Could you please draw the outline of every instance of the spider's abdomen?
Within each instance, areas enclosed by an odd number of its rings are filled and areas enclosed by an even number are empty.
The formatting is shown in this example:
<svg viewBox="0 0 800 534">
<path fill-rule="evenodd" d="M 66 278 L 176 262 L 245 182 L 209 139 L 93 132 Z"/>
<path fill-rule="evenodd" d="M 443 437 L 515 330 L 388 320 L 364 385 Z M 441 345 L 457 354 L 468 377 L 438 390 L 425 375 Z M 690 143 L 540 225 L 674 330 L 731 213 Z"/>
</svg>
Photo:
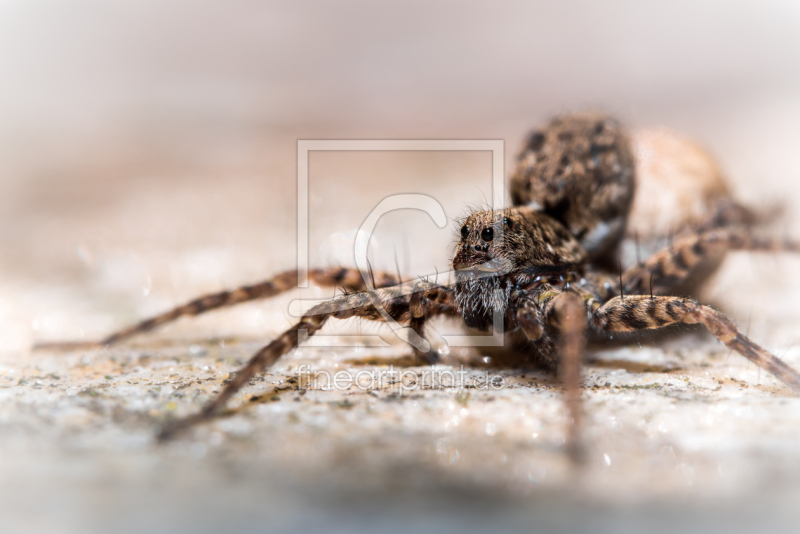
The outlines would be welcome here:
<svg viewBox="0 0 800 534">
<path fill-rule="evenodd" d="M 612 258 L 624 234 L 635 191 L 635 164 L 630 142 L 619 124 L 608 116 L 593 114 L 574 114 L 557 117 L 544 127 L 531 133 L 518 157 L 518 162 L 510 180 L 510 190 L 513 203 L 518 206 L 525 205 L 547 214 L 561 223 L 575 236 L 587 252 L 591 261 Z"/>
</svg>

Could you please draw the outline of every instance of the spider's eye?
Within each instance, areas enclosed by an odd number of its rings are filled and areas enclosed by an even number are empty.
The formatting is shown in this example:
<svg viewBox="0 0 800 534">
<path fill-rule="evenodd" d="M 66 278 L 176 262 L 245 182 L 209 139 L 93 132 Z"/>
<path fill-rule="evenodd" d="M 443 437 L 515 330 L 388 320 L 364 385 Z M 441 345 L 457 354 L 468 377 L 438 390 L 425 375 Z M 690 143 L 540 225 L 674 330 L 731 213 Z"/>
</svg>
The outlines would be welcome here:
<svg viewBox="0 0 800 534">
<path fill-rule="evenodd" d="M 468 226 L 464 225 L 461 229 L 461 236 L 464 240 L 465 239 L 467 238 L 469 234 L 469 230 Z"/>
<path fill-rule="evenodd" d="M 513 223 L 511 219 L 507 217 L 504 217 L 502 221 L 503 225 L 506 230 L 511 230 L 513 227 Z"/>
<path fill-rule="evenodd" d="M 489 242 L 493 240 L 494 236 L 494 232 L 492 228 L 484 228 L 481 233 L 481 239 L 487 242 Z"/>
</svg>

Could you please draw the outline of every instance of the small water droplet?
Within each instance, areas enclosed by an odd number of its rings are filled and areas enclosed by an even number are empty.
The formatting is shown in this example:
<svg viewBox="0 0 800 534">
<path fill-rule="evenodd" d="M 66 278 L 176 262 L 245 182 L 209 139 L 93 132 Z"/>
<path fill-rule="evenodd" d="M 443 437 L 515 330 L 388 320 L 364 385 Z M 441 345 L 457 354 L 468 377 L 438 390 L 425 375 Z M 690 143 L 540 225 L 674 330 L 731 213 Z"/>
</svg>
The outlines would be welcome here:
<svg viewBox="0 0 800 534">
<path fill-rule="evenodd" d="M 150 294 L 151 288 L 151 280 L 149 276 L 145 278 L 145 283 L 142 288 L 143 296 L 147 296 Z"/>
<path fill-rule="evenodd" d="M 611 460 L 608 454 L 604 454 L 603 456 L 605 464 L 608 466 L 612 465 L 611 464 Z"/>
</svg>

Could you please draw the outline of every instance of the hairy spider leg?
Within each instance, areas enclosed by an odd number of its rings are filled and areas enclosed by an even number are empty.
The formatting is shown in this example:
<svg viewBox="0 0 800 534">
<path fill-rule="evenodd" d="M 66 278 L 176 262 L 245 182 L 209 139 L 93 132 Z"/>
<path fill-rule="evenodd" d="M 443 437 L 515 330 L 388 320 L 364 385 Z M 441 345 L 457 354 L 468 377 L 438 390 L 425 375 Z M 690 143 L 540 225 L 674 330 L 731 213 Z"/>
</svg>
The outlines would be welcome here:
<svg viewBox="0 0 800 534">
<path fill-rule="evenodd" d="M 194 299 L 187 303 L 118 331 L 95 343 L 77 343 L 81 346 L 100 346 L 111 345 L 154 329 L 183 317 L 196 316 L 214 310 L 250 301 L 272 297 L 297 288 L 298 275 L 296 270 L 283 272 L 263 282 L 207 295 Z M 309 280 L 320 287 L 341 287 L 347 292 L 363 291 L 365 287 L 361 272 L 353 268 L 309 269 Z M 372 273 L 376 287 L 394 286 L 400 283 L 397 275 L 379 271 Z M 77 344 L 66 342 L 53 342 L 34 345 L 34 349 L 72 347 Z"/>
<path fill-rule="evenodd" d="M 650 292 L 654 286 L 657 292 L 665 293 L 689 280 L 703 263 L 729 250 L 743 250 L 777 252 L 783 251 L 800 252 L 800 242 L 777 238 L 757 236 L 740 227 L 715 229 L 681 239 L 671 247 L 652 255 L 643 263 L 627 270 L 622 276 L 622 283 L 626 294 Z"/>
<path fill-rule="evenodd" d="M 631 332 L 659 328 L 678 323 L 691 324 L 700 323 L 720 341 L 728 347 L 745 357 L 780 380 L 796 394 L 800 394 L 800 374 L 770 353 L 739 332 L 735 324 L 718 311 L 689 299 L 667 296 L 627 296 L 624 300 L 616 296 L 594 311 L 591 322 L 593 327 L 599 331 L 612 332 Z"/>
<path fill-rule="evenodd" d="M 407 294 L 403 285 L 340 296 L 316 306 L 301 318 L 298 322 L 252 356 L 249 362 L 234 375 L 223 390 L 197 414 L 172 423 L 164 427 L 159 435 L 160 440 L 168 439 L 177 431 L 208 420 L 221 412 L 231 397 L 235 394 L 255 376 L 274 364 L 279 358 L 298 347 L 302 330 L 308 338 L 319 331 L 329 318 L 344 319 L 355 317 L 373 321 L 383 322 L 384 318 L 375 306 L 378 301 L 391 318 L 400 323 L 405 323 L 410 321 L 415 312 L 425 318 L 429 318 L 435 315 L 456 313 L 451 292 L 428 283 L 420 283 L 411 294 Z M 413 312 L 411 303 L 417 293 L 422 293 L 424 298 L 415 300 Z M 424 307 L 424 311 L 420 312 L 420 307 Z"/>
<path fill-rule="evenodd" d="M 548 300 L 543 309 L 545 317 L 559 332 L 559 374 L 564 386 L 564 402 L 569 418 L 566 439 L 567 453 L 574 462 L 581 463 L 585 458 L 584 449 L 581 438 L 582 420 L 581 391 L 582 363 L 586 342 L 586 309 L 580 296 L 571 290 L 567 290 Z"/>
</svg>

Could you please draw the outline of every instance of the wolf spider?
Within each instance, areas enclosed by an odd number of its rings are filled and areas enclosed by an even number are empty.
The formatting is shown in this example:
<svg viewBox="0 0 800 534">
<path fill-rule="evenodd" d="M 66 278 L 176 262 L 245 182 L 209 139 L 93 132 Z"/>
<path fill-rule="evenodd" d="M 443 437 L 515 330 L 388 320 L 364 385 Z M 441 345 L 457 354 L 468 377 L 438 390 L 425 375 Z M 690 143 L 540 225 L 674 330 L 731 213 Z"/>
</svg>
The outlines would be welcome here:
<svg viewBox="0 0 800 534">
<path fill-rule="evenodd" d="M 297 348 L 302 331 L 312 337 L 331 318 L 385 321 L 384 313 L 424 339 L 427 322 L 438 315 L 460 317 L 467 327 L 487 332 L 492 326 L 494 312 L 502 314 L 512 347 L 521 359 L 532 360 L 560 374 L 564 383 L 566 404 L 572 420 L 566 443 L 574 458 L 579 452 L 581 362 L 587 338 L 622 332 L 637 332 L 680 324 L 701 324 L 721 342 L 775 376 L 795 392 L 800 394 L 800 374 L 738 331 L 736 326 L 719 312 L 681 294 L 688 283 L 709 273 L 727 250 L 798 251 L 797 244 L 753 235 L 749 228 L 755 216 L 723 193 L 709 202 L 711 209 L 702 219 L 688 222 L 673 244 L 625 270 L 616 262 L 635 195 L 636 169 L 630 141 L 618 123 L 607 116 L 583 114 L 558 117 L 544 128 L 529 135 L 511 178 L 511 197 L 516 206 L 498 211 L 480 211 L 469 214 L 461 224 L 454 258 L 455 282 L 446 286 L 424 281 L 402 283 L 398 276 L 384 272 L 373 272 L 373 290 L 367 291 L 360 271 L 346 268 L 311 269 L 309 279 L 320 286 L 344 287 L 345 294 L 315 306 L 294 325 L 256 353 L 244 367 L 234 374 L 223 390 L 197 414 L 165 426 L 159 437 L 167 438 L 177 430 L 207 420 L 220 413 L 231 398 L 256 375 L 273 365 L 280 357 Z M 261 283 L 207 295 L 106 337 L 99 345 L 114 344 L 177 319 L 285 292 L 297 286 L 297 273 L 290 270 Z M 431 364 L 438 360 L 437 352 L 414 350 Z"/>
</svg>

